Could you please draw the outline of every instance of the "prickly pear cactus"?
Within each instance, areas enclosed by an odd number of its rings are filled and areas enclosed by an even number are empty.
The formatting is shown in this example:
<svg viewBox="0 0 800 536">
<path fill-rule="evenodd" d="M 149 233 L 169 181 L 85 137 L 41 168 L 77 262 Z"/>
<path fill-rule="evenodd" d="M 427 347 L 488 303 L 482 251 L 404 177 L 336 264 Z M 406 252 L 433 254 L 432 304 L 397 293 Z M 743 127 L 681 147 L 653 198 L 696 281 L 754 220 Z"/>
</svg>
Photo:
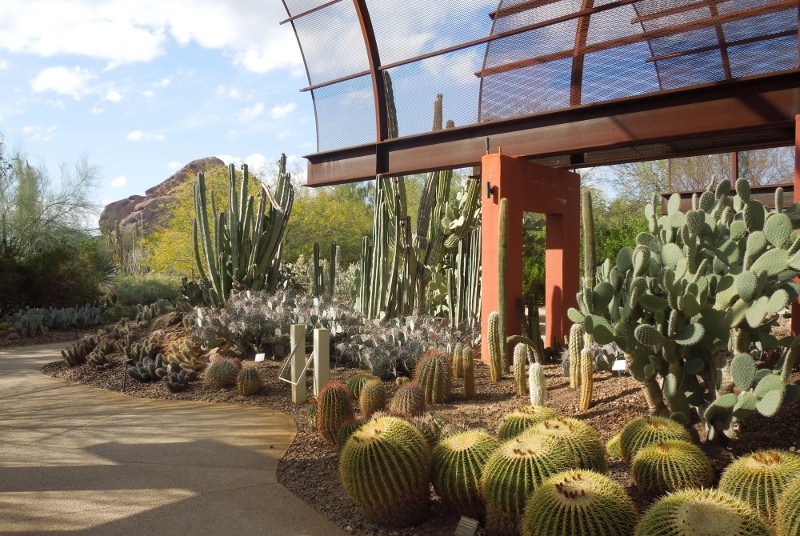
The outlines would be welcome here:
<svg viewBox="0 0 800 536">
<path fill-rule="evenodd" d="M 417 384 L 413 382 L 409 382 L 399 387 L 392 398 L 389 405 L 389 412 L 399 414 L 408 417 L 422 415 L 425 410 L 425 397 L 424 390 Z"/>
<path fill-rule="evenodd" d="M 367 420 L 376 412 L 384 409 L 386 405 L 387 392 L 382 380 L 375 378 L 365 383 L 362 388 L 358 399 L 362 417 Z"/>
<path fill-rule="evenodd" d="M 639 516 L 638 509 L 623 487 L 608 477 L 590 470 L 581 469 L 567 471 L 555 474 L 538 486 L 527 501 L 522 520 L 522 536 L 559 536 L 563 535 L 580 536 L 600 535 L 607 536 L 628 536 L 632 534 Z"/>
<path fill-rule="evenodd" d="M 684 536 L 693 534 L 707 536 L 770 536 L 770 531 L 758 514 L 744 502 L 718 490 L 710 489 L 691 489 L 674 492 L 660 499 L 645 512 L 636 528 L 635 536 Z"/>
<path fill-rule="evenodd" d="M 448 507 L 460 514 L 477 519 L 483 519 L 485 508 L 480 489 L 480 483 L 484 465 L 494 450 L 500 446 L 500 442 L 493 436 L 480 430 L 469 430 L 443 438 L 432 451 L 432 483 L 437 493 Z"/>
<path fill-rule="evenodd" d="M 382 417 L 368 422 L 351 435 L 340 454 L 339 469 L 342 483 L 346 492 L 363 511 L 368 520 L 375 523 L 396 526 L 407 526 L 420 521 L 428 513 L 430 473 L 432 465 L 430 448 L 424 438 L 410 423 L 396 417 Z"/>
<path fill-rule="evenodd" d="M 340 382 L 334 381 L 326 384 L 320 392 L 317 402 L 316 421 L 316 426 L 317 430 L 326 442 L 333 444 L 337 443 L 339 429 L 344 422 L 354 418 L 352 402 L 345 386 Z"/>
<path fill-rule="evenodd" d="M 800 455 L 789 451 L 775 449 L 771 450 L 761 450 L 738 458 L 725 469 L 719 481 L 719 489 L 747 503 L 767 520 L 773 521 L 777 512 L 777 507 L 781 494 L 794 478 L 800 476 Z"/>
<path fill-rule="evenodd" d="M 637 418 L 625 425 L 620 433 L 620 450 L 623 462 L 630 463 L 640 449 L 651 444 L 669 440 L 679 440 L 691 442 L 691 437 L 689 433 L 682 425 L 668 418 L 650 416 Z"/>
<path fill-rule="evenodd" d="M 608 464 L 605 446 L 596 431 L 588 424 L 575 418 L 565 417 L 556 417 L 539 422 L 524 430 L 524 434 L 537 434 L 545 436 L 563 445 L 565 449 L 573 454 L 576 462 L 575 468 L 585 469 L 603 473 L 608 472 Z"/>
<path fill-rule="evenodd" d="M 425 400 L 426 404 L 440 404 L 445 402 L 450 396 L 452 389 L 451 366 L 448 362 L 446 354 L 436 351 L 428 351 L 420 357 L 414 371 L 414 379 L 418 385 L 422 387 L 425 393 Z"/>
<path fill-rule="evenodd" d="M 713 482 L 715 475 L 712 463 L 708 457 L 697 445 L 684 441 L 669 440 L 648 445 L 637 452 L 631 464 L 631 476 L 638 490 L 645 495 L 658 496 L 683 489 L 694 488 L 709 488 Z"/>
<path fill-rule="evenodd" d="M 248 367 L 244 367 L 239 371 L 237 379 L 237 390 L 243 395 L 248 396 L 253 395 L 259 392 L 263 385 L 263 383 L 255 367 L 250 366 Z"/>
<path fill-rule="evenodd" d="M 520 519 L 528 497 L 544 480 L 557 473 L 572 468 L 574 463 L 574 456 L 549 438 L 533 434 L 525 434 L 507 441 L 494 451 L 484 466 L 482 481 L 482 489 L 486 504 L 486 532 L 495 536 L 516 536 L 519 532 Z"/>
<path fill-rule="evenodd" d="M 526 406 L 510 412 L 502 417 L 501 421 L 498 426 L 497 435 L 503 441 L 516 437 L 528 428 L 544 420 L 558 417 L 555 411 L 545 406 Z"/>
</svg>

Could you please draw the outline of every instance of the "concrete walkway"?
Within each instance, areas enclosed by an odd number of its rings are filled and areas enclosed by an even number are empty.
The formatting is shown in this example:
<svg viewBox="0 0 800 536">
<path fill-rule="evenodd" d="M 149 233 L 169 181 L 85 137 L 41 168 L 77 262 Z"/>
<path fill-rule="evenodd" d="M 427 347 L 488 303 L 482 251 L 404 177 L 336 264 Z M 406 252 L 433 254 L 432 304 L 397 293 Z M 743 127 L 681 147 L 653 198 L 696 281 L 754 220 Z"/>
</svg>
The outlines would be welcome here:
<svg viewBox="0 0 800 536">
<path fill-rule="evenodd" d="M 0 534 L 31 535 L 77 534 L 84 535 L 337 535 L 346 534 L 276 482 L 277 464 L 295 436 L 294 422 L 284 414 L 260 408 L 190 402 L 140 399 L 55 379 L 40 373 L 42 365 L 60 358 L 61 344 L 0 350 Z"/>
</svg>

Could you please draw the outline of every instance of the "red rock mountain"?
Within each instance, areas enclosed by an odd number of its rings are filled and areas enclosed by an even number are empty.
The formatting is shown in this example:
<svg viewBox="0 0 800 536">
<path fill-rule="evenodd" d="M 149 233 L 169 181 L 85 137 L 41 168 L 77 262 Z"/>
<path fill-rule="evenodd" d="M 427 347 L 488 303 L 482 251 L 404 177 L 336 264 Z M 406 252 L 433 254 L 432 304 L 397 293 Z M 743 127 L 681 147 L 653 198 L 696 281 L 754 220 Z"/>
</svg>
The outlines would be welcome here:
<svg viewBox="0 0 800 536">
<path fill-rule="evenodd" d="M 208 157 L 193 161 L 159 184 L 147 190 L 144 196 L 136 195 L 106 205 L 99 218 L 99 227 L 103 230 L 112 228 L 118 220 L 123 228 L 138 221 L 144 223 L 146 229 L 152 228 L 160 218 L 160 206 L 170 200 L 176 188 L 188 180 L 194 180 L 199 172 L 207 172 L 213 168 L 226 166 L 223 161 L 215 157 Z"/>
</svg>

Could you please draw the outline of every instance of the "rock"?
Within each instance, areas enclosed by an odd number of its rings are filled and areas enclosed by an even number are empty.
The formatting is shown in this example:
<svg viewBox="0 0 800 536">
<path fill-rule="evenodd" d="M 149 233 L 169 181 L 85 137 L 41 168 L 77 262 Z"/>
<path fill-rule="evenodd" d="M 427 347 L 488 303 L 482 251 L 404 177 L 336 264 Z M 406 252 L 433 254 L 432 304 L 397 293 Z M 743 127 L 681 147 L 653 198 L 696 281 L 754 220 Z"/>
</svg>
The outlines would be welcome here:
<svg viewBox="0 0 800 536">
<path fill-rule="evenodd" d="M 102 231 L 113 229 L 115 222 L 119 221 L 122 228 L 138 222 L 143 223 L 145 230 L 154 228 L 159 222 L 163 212 L 161 207 L 168 205 L 176 189 L 187 180 L 193 180 L 199 172 L 206 172 L 217 167 L 224 167 L 224 162 L 216 157 L 208 157 L 193 161 L 159 184 L 145 191 L 145 196 L 136 195 L 108 204 L 104 209 L 99 218 L 99 226 Z"/>
</svg>

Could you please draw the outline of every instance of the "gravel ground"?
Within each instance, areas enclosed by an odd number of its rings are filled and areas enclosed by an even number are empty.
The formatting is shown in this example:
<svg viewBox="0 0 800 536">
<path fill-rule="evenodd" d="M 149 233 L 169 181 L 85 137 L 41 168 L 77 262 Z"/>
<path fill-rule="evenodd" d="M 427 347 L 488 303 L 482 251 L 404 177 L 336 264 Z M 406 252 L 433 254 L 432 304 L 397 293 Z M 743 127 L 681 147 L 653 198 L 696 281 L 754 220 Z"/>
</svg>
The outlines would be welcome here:
<svg viewBox="0 0 800 536">
<path fill-rule="evenodd" d="M 187 391 L 174 394 L 167 392 L 160 383 L 143 384 L 127 378 L 125 393 L 137 397 L 189 400 L 258 406 L 281 411 L 293 417 L 297 425 L 297 436 L 278 468 L 278 480 L 294 493 L 348 532 L 355 535 L 413 535 L 428 536 L 453 534 L 459 517 L 446 511 L 434 493 L 429 521 L 411 528 L 397 529 L 382 527 L 365 522 L 359 510 L 345 494 L 339 482 L 337 449 L 324 443 L 314 429 L 314 400 L 298 405 L 292 404 L 289 384 L 278 380 L 279 362 L 248 363 L 257 368 L 265 386 L 257 395 L 242 396 L 233 389 L 209 389 L 200 382 L 193 382 Z M 548 390 L 547 405 L 563 415 L 580 418 L 594 427 L 603 440 L 608 440 L 632 419 L 647 414 L 646 404 L 638 383 L 629 376 L 612 373 L 595 373 L 592 408 L 581 414 L 577 409 L 577 393 L 570 388 L 559 363 L 544 366 Z M 502 416 L 511 410 L 529 404 L 528 398 L 514 395 L 513 377 L 508 373 L 500 382 L 490 382 L 488 366 L 477 362 L 476 369 L 477 398 L 465 400 L 461 380 L 454 380 L 454 395 L 448 403 L 428 407 L 428 411 L 453 428 L 479 428 L 494 432 Z M 736 456 L 761 448 L 783 448 L 795 450 L 800 448 L 800 403 L 782 410 L 770 420 L 756 415 L 742 424 L 740 438 L 723 447 L 712 445 L 703 446 L 720 471 Z M 122 354 L 111 356 L 115 366 L 102 372 L 85 365 L 69 369 L 62 360 L 45 366 L 43 372 L 62 379 L 94 385 L 100 388 L 121 391 L 123 386 Z M 620 461 L 611 459 L 610 476 L 624 486 L 641 510 L 648 506 L 648 500 L 639 495 L 629 479 L 629 467 Z M 151 335 L 165 351 L 170 342 L 186 337 L 178 325 L 149 333 L 142 330 L 138 336 Z M 48 335 L 45 339 L 8 341 L 0 338 L 0 348 L 27 343 L 37 343 L 75 340 L 75 332 Z M 331 370 L 331 379 L 344 381 L 360 371 L 349 369 Z M 396 388 L 393 382 L 385 382 L 390 396 Z M 791 381 L 798 382 L 800 374 L 794 373 Z M 307 379 L 310 393 L 312 381 L 310 374 Z"/>
</svg>

